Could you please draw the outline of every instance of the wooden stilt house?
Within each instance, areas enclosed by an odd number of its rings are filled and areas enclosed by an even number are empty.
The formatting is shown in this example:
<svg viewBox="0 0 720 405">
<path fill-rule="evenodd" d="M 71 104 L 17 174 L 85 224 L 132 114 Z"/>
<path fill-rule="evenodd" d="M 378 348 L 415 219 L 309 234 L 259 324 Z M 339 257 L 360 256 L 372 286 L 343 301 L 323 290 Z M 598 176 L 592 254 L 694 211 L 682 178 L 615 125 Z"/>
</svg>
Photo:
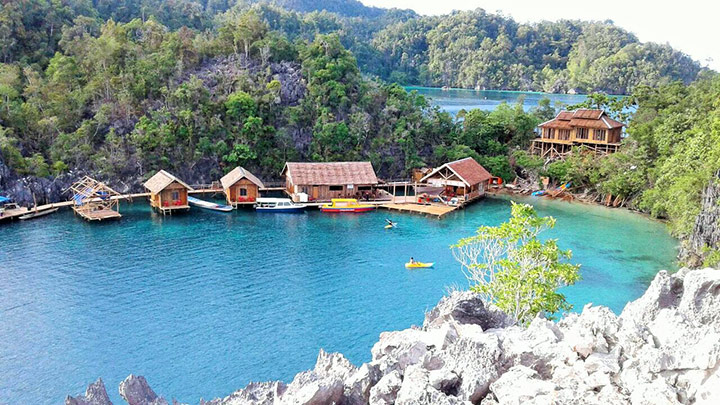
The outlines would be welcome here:
<svg viewBox="0 0 720 405">
<path fill-rule="evenodd" d="M 72 200 L 74 212 L 83 218 L 90 221 L 98 221 L 106 219 L 112 219 L 121 217 L 119 210 L 119 194 L 105 184 L 87 176 L 70 186 L 69 190 L 73 192 Z"/>
<path fill-rule="evenodd" d="M 422 182 L 434 187 L 443 188 L 441 195 L 447 198 L 457 197 L 462 202 L 466 202 L 484 195 L 492 176 L 484 167 L 471 157 L 462 159 L 447 163 L 435 169 L 421 179 Z"/>
<path fill-rule="evenodd" d="M 188 201 L 188 191 L 193 190 L 190 186 L 165 170 L 161 170 L 144 183 L 144 187 L 150 192 L 150 202 L 151 206 L 160 212 L 165 214 L 180 210 L 188 210 L 190 207 Z"/>
<path fill-rule="evenodd" d="M 309 163 L 287 162 L 281 174 L 285 176 L 287 193 L 296 198 L 300 192 L 308 195 L 310 201 L 326 201 L 335 198 L 361 198 L 365 196 L 374 194 L 375 188 L 379 183 L 371 163 L 367 162 L 317 162 Z"/>
<path fill-rule="evenodd" d="M 553 119 L 542 123 L 538 126 L 539 132 L 539 137 L 533 140 L 531 152 L 544 158 L 553 159 L 564 159 L 575 146 L 582 146 L 598 155 L 602 155 L 617 152 L 621 145 L 623 123 L 610 118 L 603 110 L 593 109 L 579 109 L 574 111 L 562 111 Z"/>
<path fill-rule="evenodd" d="M 245 204 L 253 204 L 259 196 L 259 190 L 264 187 L 262 181 L 248 171 L 243 168 L 238 166 L 220 179 L 225 194 L 228 205 L 235 207 Z"/>
</svg>

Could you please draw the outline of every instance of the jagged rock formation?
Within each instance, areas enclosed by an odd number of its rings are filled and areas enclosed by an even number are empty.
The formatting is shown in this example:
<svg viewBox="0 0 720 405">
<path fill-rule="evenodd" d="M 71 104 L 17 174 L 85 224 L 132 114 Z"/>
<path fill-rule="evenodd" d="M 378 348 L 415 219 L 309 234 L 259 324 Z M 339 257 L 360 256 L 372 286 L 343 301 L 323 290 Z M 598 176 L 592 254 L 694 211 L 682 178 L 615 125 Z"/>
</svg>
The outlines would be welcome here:
<svg viewBox="0 0 720 405">
<path fill-rule="evenodd" d="M 682 259 L 692 266 L 697 267 L 702 264 L 703 249 L 707 248 L 716 249 L 720 248 L 720 170 L 714 177 L 703 191 L 702 197 L 701 210 L 696 219 L 693 231 L 682 250 L 681 255 Z"/>
<path fill-rule="evenodd" d="M 440 404 L 710 404 L 720 403 L 720 271 L 711 269 L 697 270 L 684 269 L 673 275 L 660 271 L 642 298 L 628 304 L 619 317 L 604 307 L 585 306 L 581 314 L 570 314 L 556 323 L 538 317 L 527 327 L 511 326 L 509 318 L 497 309 L 485 306 L 472 292 L 456 292 L 445 298 L 428 314 L 422 327 L 383 333 L 372 349 L 372 361 L 356 368 L 340 354 L 320 352 L 315 368 L 298 374 L 290 384 L 279 382 L 253 383 L 227 397 L 200 403 L 204 405 L 244 405 L 395 404 L 399 405 Z M 86 396 L 66 399 L 66 405 L 108 405 L 110 400 L 93 402 L 103 383 L 99 380 L 88 388 Z M 142 377 L 131 376 L 121 384 L 121 393 L 130 386 L 142 386 L 141 392 L 152 392 Z M 153 393 L 142 402 L 134 400 L 130 404 L 161 404 Z"/>
</svg>

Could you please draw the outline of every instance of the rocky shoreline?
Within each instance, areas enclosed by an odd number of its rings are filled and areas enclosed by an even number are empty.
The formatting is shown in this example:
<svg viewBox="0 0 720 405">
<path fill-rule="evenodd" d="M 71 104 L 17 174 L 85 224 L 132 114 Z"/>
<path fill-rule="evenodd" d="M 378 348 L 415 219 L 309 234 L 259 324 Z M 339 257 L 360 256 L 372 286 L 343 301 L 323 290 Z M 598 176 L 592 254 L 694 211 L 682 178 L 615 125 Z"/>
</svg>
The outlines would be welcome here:
<svg viewBox="0 0 720 405">
<path fill-rule="evenodd" d="M 664 271 L 659 272 L 643 296 L 627 305 L 619 317 L 605 307 L 587 305 L 580 314 L 569 314 L 557 322 L 536 318 L 528 327 L 514 326 L 501 311 L 484 305 L 478 297 L 468 292 L 455 292 L 441 301 L 426 317 L 422 327 L 383 333 L 372 349 L 372 361 L 356 367 L 340 354 L 320 351 L 315 369 L 298 373 L 290 384 L 279 382 L 252 383 L 226 397 L 207 401 L 200 400 L 200 405 L 341 404 L 448 404 L 720 404 L 720 271 L 710 268 L 699 270 L 683 269 L 672 275 Z M 152 391 L 144 377 L 131 375 L 119 385 L 119 394 L 130 405 L 161 405 L 169 402 Z M 111 405 L 102 379 L 89 386 L 85 394 L 64 399 L 66 405 Z"/>
</svg>

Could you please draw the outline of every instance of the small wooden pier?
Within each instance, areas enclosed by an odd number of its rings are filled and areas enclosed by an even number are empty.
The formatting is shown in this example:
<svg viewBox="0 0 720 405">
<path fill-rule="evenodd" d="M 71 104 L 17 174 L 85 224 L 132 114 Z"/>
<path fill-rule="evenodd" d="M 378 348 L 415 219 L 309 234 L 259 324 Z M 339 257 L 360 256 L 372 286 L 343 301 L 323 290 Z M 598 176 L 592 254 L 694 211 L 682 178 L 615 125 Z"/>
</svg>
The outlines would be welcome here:
<svg viewBox="0 0 720 405">
<path fill-rule="evenodd" d="M 404 212 L 436 216 L 437 218 L 441 218 L 446 215 L 460 208 L 460 206 L 454 206 L 434 204 L 403 203 L 402 203 L 388 203 L 380 205 L 380 208 L 382 208 L 394 211 Z"/>
<path fill-rule="evenodd" d="M 0 217 L 0 221 L 9 221 L 19 217 L 26 214 L 30 212 L 27 207 L 19 207 L 15 208 L 5 208 L 1 216 Z"/>
</svg>

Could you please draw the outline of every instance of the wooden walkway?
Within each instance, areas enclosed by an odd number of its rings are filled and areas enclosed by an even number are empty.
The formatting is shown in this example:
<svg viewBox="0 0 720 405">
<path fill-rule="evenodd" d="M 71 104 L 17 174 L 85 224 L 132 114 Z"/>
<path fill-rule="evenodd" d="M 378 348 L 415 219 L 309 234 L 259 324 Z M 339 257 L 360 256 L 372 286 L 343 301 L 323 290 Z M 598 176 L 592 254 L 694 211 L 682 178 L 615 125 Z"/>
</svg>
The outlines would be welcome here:
<svg viewBox="0 0 720 405">
<path fill-rule="evenodd" d="M 406 204 L 388 203 L 379 206 L 382 208 L 395 211 L 422 214 L 436 216 L 440 218 L 449 213 L 454 211 L 460 207 L 456 206 L 439 205 L 431 204 L 433 205 L 413 204 Z"/>
<path fill-rule="evenodd" d="M 0 220 L 0 221 L 13 219 L 33 211 L 41 211 L 54 208 L 73 207 L 75 202 L 72 200 L 41 205 L 31 209 L 24 207 L 17 209 L 6 210 Z M 110 197 L 111 200 L 123 200 L 132 201 L 136 198 L 142 198 L 149 197 L 151 193 L 134 193 L 132 194 L 128 194 L 113 196 Z M 211 188 L 207 189 L 196 189 L 188 192 L 190 194 L 204 194 L 221 193 L 224 191 L 220 188 Z M 103 216 L 101 212 L 97 212 L 94 218 L 87 218 L 92 220 L 101 219 L 96 216 Z M 95 201 L 101 201 L 98 197 Z"/>
<path fill-rule="evenodd" d="M 0 221 L 9 220 L 11 220 L 18 217 L 26 214 L 30 212 L 26 207 L 20 207 L 16 209 L 6 209 L 0 217 Z"/>
</svg>

